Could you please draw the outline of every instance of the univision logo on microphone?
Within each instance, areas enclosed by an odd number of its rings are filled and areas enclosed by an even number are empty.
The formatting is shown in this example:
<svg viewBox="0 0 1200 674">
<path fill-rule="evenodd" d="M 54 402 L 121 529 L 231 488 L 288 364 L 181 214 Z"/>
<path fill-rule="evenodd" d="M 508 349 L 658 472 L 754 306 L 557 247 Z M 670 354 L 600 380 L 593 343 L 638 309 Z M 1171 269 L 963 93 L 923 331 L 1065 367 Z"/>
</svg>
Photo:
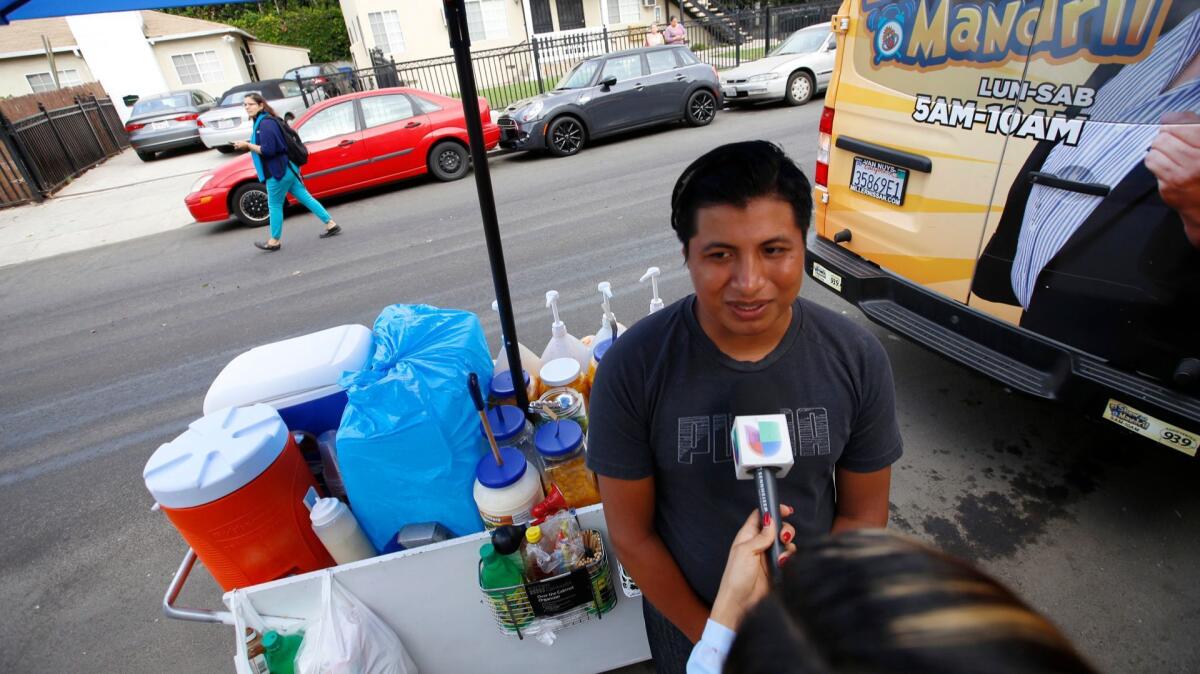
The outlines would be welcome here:
<svg viewBox="0 0 1200 674">
<path fill-rule="evenodd" d="M 779 477 L 785 476 L 793 463 L 793 455 L 786 417 L 780 413 L 771 415 L 748 415 L 735 417 L 731 434 L 735 466 L 738 479 L 752 479 L 756 468 L 775 468 Z"/>
<path fill-rule="evenodd" d="M 770 457 L 777 453 L 783 445 L 781 428 L 779 422 L 767 420 L 762 420 L 752 425 L 748 425 L 746 431 L 748 447 L 755 453 L 761 456 Z"/>
</svg>

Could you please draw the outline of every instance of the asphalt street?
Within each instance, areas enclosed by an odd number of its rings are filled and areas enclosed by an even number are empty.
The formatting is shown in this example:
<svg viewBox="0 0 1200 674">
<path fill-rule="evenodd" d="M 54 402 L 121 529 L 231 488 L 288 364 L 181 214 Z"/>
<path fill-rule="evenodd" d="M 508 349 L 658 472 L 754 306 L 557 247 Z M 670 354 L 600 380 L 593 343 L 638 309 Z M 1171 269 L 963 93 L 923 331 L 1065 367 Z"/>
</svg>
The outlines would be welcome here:
<svg viewBox="0 0 1200 674">
<path fill-rule="evenodd" d="M 199 415 L 206 387 L 228 360 L 255 345 L 343 323 L 371 324 L 381 308 L 392 303 L 426 303 L 478 312 L 495 347 L 498 331 L 474 182 L 439 183 L 424 179 L 326 203 L 346 235 L 319 241 L 319 221 L 305 213 L 287 219 L 282 252 L 265 255 L 250 245 L 267 234 L 234 224 L 200 224 L 127 242 L 0 269 L 0 532 L 0 672 L 230 672 L 233 632 L 225 627 L 170 621 L 161 616 L 159 601 L 186 548 L 141 484 L 141 470 L 150 454 Z M 1200 667 L 1200 587 L 1191 576 L 1200 562 L 1200 472 L 1197 462 L 1060 409 L 1018 396 L 876 327 L 830 292 L 807 279 L 803 295 L 869 326 L 886 347 L 893 365 L 906 450 L 894 473 L 892 526 L 983 564 L 1058 623 L 1100 669 L 1111 672 L 1183 672 Z M 819 100 L 805 107 L 724 112 L 706 129 L 672 127 L 596 144 L 568 160 L 509 154 L 490 161 L 521 340 L 538 350 L 550 335 L 544 291 L 560 290 L 564 321 L 578 335 L 600 327 L 596 281 L 612 281 L 616 315 L 627 325 L 646 312 L 650 291 L 636 280 L 650 264 L 663 268 L 662 294 L 668 302 L 685 295 L 690 285 L 668 222 L 670 189 L 681 170 L 704 150 L 727 141 L 762 138 L 778 141 L 809 171 L 814 163 Z M 217 607 L 218 587 L 201 572 L 182 597 L 185 604 Z"/>
</svg>

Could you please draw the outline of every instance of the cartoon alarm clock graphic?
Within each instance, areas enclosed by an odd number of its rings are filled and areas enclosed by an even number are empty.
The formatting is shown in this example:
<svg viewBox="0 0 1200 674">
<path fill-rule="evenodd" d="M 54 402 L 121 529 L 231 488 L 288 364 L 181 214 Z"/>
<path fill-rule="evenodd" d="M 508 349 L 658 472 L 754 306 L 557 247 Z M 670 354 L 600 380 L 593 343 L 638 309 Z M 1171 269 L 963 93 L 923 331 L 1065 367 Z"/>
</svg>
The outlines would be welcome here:
<svg viewBox="0 0 1200 674">
<path fill-rule="evenodd" d="M 910 14 L 907 10 L 907 3 L 895 3 L 872 11 L 868 19 L 868 29 L 874 31 L 875 65 L 885 60 L 893 60 L 901 50 L 906 33 L 907 18 Z"/>
</svg>

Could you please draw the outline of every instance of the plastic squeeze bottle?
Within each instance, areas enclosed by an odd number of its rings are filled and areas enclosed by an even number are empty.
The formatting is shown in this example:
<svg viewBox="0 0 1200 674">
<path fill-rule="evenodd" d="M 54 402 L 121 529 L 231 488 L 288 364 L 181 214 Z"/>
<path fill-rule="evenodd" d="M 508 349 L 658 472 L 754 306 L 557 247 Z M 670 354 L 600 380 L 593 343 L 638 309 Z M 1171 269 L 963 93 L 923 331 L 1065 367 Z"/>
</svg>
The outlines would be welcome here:
<svg viewBox="0 0 1200 674">
<path fill-rule="evenodd" d="M 338 565 L 375 557 L 377 553 L 366 537 L 353 514 L 347 506 L 336 498 L 321 498 L 316 503 L 309 514 L 314 532 Z"/>
<path fill-rule="evenodd" d="M 262 643 L 265 653 L 269 674 L 294 674 L 294 660 L 303 639 L 303 635 L 290 635 L 284 636 L 273 630 L 269 630 L 262 636 Z"/>
<path fill-rule="evenodd" d="M 551 290 L 546 293 L 546 306 L 551 309 L 553 318 L 552 329 L 552 335 L 541 356 L 541 361 L 545 363 L 558 358 L 574 358 L 579 364 L 581 373 L 587 372 L 590 362 L 590 351 L 580 340 L 569 333 L 564 323 L 560 318 L 557 304 L 559 296 L 557 290 Z"/>
<path fill-rule="evenodd" d="M 502 554 L 496 550 L 493 544 L 487 543 L 480 548 L 482 563 L 480 574 L 480 583 L 483 590 L 499 590 L 514 588 L 504 593 L 486 592 L 494 613 L 506 630 L 513 631 L 528 624 L 534 618 L 524 586 L 524 576 L 521 563 L 511 555 Z"/>
<path fill-rule="evenodd" d="M 641 278 L 639 282 L 643 283 L 649 279 L 652 285 L 652 297 L 648 314 L 652 314 L 664 308 L 663 300 L 659 296 L 657 280 L 660 275 L 660 268 L 652 266 L 648 268 Z"/>
<path fill-rule="evenodd" d="M 518 342 L 518 347 L 521 357 L 521 367 L 532 378 L 531 385 L 536 395 L 540 390 L 540 386 L 536 378 L 541 369 L 542 359 L 525 345 Z M 504 343 L 504 338 L 502 332 L 500 348 L 496 356 L 493 376 L 512 369 L 509 363 Z M 493 300 L 491 304 L 492 309 L 498 313 L 498 301 Z"/>
<path fill-rule="evenodd" d="M 624 333 L 627 328 L 618 322 L 611 308 L 611 300 L 613 296 L 610 282 L 602 281 L 596 287 L 602 298 L 602 310 L 603 308 L 601 327 L 592 340 L 592 349 L 599 343 L 614 338 L 613 325 L 617 327 L 617 334 Z"/>
</svg>

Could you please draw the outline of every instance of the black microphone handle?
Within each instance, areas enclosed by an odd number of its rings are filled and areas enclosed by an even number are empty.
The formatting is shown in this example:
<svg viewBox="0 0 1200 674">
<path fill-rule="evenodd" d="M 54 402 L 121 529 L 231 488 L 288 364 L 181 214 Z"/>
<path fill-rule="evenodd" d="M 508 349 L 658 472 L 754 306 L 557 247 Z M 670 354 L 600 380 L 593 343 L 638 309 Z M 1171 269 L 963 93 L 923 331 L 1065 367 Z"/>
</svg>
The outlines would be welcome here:
<svg viewBox="0 0 1200 674">
<path fill-rule="evenodd" d="M 779 561 L 784 549 L 780 540 L 783 524 L 780 511 L 776 480 L 773 468 L 755 468 L 755 481 L 758 493 L 760 517 L 765 514 L 769 515 L 772 521 L 779 529 L 768 552 L 768 565 L 774 586 L 781 586 L 782 576 L 779 565 Z"/>
</svg>

